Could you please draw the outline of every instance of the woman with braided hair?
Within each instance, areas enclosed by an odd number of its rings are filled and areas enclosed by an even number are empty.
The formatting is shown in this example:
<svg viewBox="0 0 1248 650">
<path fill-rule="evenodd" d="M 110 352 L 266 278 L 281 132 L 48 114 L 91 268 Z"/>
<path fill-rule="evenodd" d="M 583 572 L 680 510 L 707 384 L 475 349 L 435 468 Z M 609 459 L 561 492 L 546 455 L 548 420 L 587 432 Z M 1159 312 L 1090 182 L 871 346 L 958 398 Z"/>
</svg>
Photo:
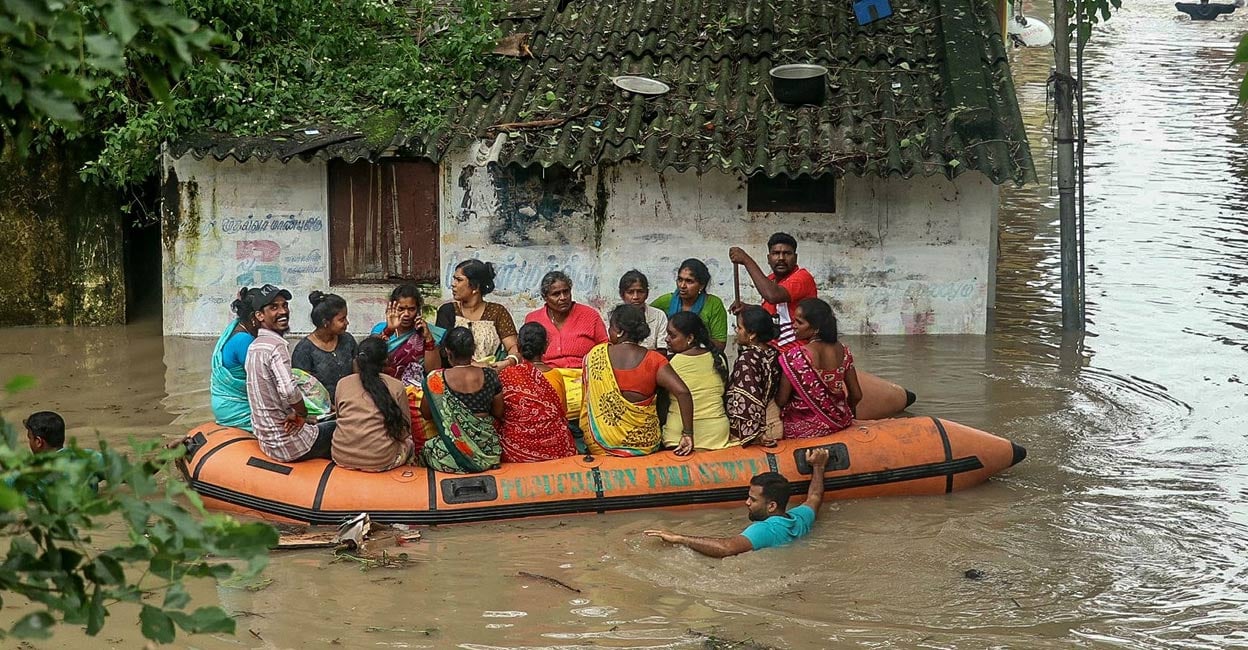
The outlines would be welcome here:
<svg viewBox="0 0 1248 650">
<path fill-rule="evenodd" d="M 707 326 L 699 316 L 689 311 L 675 313 L 669 320 L 666 335 L 666 347 L 671 354 L 670 366 L 689 389 L 693 404 L 693 428 L 697 433 L 696 448 L 709 450 L 720 449 L 730 446 L 729 435 L 729 423 L 725 410 L 725 392 L 729 376 L 728 362 L 713 340 Z M 677 404 L 670 404 L 663 432 L 664 447 L 676 447 L 682 442 L 683 425 Z"/>
<path fill-rule="evenodd" d="M 372 472 L 387 471 L 410 462 L 413 456 L 414 444 L 411 432 L 411 416 L 403 382 L 383 372 L 387 359 L 387 344 L 382 338 L 370 337 L 360 342 L 353 363 L 356 373 L 342 378 L 335 389 L 335 404 L 338 415 L 332 450 L 333 461 L 340 467 Z"/>
</svg>

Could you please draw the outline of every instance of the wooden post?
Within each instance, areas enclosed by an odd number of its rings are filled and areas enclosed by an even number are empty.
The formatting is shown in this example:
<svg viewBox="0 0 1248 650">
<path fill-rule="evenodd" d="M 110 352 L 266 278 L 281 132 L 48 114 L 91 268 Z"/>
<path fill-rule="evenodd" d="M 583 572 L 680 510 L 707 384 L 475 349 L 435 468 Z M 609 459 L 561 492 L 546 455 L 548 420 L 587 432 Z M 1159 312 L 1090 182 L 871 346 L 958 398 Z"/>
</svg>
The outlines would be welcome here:
<svg viewBox="0 0 1248 650">
<path fill-rule="evenodd" d="M 741 296 L 739 271 L 740 265 L 735 263 L 733 264 L 734 274 L 734 282 L 735 298 L 736 302 L 740 302 Z"/>
<path fill-rule="evenodd" d="M 1070 54 L 1070 41 L 1072 34 L 1068 3 L 1064 0 L 1058 0 L 1054 5 L 1055 71 L 1053 75 L 1057 121 L 1056 128 L 1057 179 L 1059 199 L 1061 292 L 1063 329 L 1067 331 L 1081 331 L 1085 328 L 1082 313 L 1082 282 L 1079 276 L 1079 252 L 1074 145 L 1073 113 L 1074 79 L 1071 75 Z"/>
</svg>

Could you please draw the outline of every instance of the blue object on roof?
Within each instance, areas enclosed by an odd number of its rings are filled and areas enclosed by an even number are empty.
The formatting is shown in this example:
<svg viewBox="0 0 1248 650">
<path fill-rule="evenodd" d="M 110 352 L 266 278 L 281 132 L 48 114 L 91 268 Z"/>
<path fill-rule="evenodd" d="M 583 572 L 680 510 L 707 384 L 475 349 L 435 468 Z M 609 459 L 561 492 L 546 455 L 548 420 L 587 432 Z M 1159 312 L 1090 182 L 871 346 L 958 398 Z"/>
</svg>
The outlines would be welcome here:
<svg viewBox="0 0 1248 650">
<path fill-rule="evenodd" d="M 858 24 L 863 25 L 888 17 L 892 15 L 892 9 L 889 0 L 856 0 L 853 5 L 854 10 Z"/>
</svg>

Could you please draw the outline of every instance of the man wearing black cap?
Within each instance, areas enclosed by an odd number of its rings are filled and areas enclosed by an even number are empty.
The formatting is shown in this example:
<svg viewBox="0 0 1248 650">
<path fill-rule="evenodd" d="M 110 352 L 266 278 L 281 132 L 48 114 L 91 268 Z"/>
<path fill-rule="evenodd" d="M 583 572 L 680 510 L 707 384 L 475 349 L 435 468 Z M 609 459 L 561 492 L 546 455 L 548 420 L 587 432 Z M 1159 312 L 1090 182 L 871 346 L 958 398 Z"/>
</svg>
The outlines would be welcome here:
<svg viewBox="0 0 1248 650">
<path fill-rule="evenodd" d="M 302 393 L 293 379 L 290 353 L 283 336 L 289 329 L 289 301 L 292 295 L 286 290 L 267 284 L 252 294 L 252 303 L 259 325 L 257 336 L 248 348 L 245 365 L 247 391 L 254 433 L 264 453 L 278 461 L 295 462 L 317 458 L 330 458 L 335 421 L 318 423 L 309 418 Z"/>
</svg>

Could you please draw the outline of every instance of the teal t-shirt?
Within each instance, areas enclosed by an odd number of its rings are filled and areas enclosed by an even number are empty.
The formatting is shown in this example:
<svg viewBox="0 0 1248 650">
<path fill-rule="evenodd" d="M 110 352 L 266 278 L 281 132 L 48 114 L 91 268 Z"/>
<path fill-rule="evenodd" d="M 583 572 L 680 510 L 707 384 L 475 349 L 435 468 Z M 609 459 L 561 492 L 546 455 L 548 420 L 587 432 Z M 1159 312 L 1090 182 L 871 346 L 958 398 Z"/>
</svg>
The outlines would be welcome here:
<svg viewBox="0 0 1248 650">
<path fill-rule="evenodd" d="M 815 511 L 808 506 L 804 504 L 791 509 L 784 515 L 774 515 L 763 521 L 755 522 L 745 529 L 741 534 L 749 540 L 753 550 L 760 550 L 766 548 L 785 545 L 809 533 L 815 519 Z"/>
<path fill-rule="evenodd" d="M 706 325 L 713 340 L 720 342 L 727 342 L 728 317 L 726 308 L 720 298 L 708 293 L 702 309 L 699 315 Z M 653 301 L 650 305 L 667 313 L 673 299 L 678 300 L 674 293 L 667 293 Z"/>
</svg>

